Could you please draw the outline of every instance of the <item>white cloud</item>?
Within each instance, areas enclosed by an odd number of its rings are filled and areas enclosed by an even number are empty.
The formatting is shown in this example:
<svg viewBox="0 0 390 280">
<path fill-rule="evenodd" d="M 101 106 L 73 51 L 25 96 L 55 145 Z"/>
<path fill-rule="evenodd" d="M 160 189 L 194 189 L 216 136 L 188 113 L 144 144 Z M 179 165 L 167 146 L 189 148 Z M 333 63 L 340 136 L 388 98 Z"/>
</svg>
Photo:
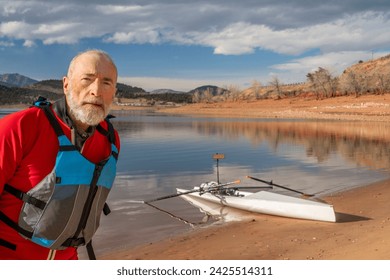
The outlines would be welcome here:
<svg viewBox="0 0 390 280">
<path fill-rule="evenodd" d="M 235 55 L 251 53 L 257 48 L 264 49 L 283 54 L 297 55 L 311 49 L 320 49 L 327 51 L 364 50 L 368 50 L 378 45 L 383 46 L 390 43 L 390 31 L 388 27 L 390 24 L 390 20 L 381 13 L 365 12 L 354 16 L 350 16 L 333 22 L 329 22 L 305 27 L 276 30 L 264 25 L 257 25 L 244 22 L 233 23 L 223 29 L 208 33 L 197 32 L 192 35 L 193 43 L 200 42 L 200 44 L 214 47 L 215 54 Z"/>
<path fill-rule="evenodd" d="M 25 40 L 25 43 L 24 41 L 23 46 L 27 47 L 28 48 L 36 46 L 35 42 L 31 40 Z"/>
<path fill-rule="evenodd" d="M 126 14 L 135 12 L 137 13 L 142 11 L 143 7 L 139 5 L 112 5 L 110 4 L 106 5 L 97 5 L 95 9 L 105 15 L 111 15 Z"/>
<path fill-rule="evenodd" d="M 3 37 L 4 36 L 11 38 L 23 39 L 24 38 L 29 38 L 31 33 L 33 29 L 31 25 L 26 23 L 22 21 L 12 21 L 8 22 L 4 22 L 0 23 L 0 35 L 1 33 Z"/>
<path fill-rule="evenodd" d="M 133 31 L 127 32 L 117 32 L 115 33 L 111 36 L 105 39 L 106 42 L 110 42 L 122 44 L 131 43 L 143 44 L 144 43 L 150 43 L 154 44 L 160 42 L 159 33 L 158 31 L 149 29 L 144 29 L 142 30 Z"/>
<path fill-rule="evenodd" d="M 57 23 L 43 24 L 37 25 L 37 29 L 33 31 L 33 34 L 36 34 L 42 36 L 56 34 L 65 34 L 70 30 L 77 26 L 80 26 L 76 23 L 69 23 L 59 22 L 61 23 Z"/>
</svg>

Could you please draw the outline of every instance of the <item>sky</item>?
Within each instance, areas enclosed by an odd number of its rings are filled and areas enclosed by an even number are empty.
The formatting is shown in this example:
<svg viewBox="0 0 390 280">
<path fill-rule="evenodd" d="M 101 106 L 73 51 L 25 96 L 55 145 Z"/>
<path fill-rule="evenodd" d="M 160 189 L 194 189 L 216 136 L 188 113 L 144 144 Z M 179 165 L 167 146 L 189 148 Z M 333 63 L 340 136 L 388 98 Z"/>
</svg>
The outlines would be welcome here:
<svg viewBox="0 0 390 280">
<path fill-rule="evenodd" d="M 0 73 L 18 73 L 37 80 L 60 79 L 66 74 L 69 62 L 74 55 L 88 49 L 100 49 L 110 53 L 118 68 L 120 82 L 150 91 L 161 88 L 188 91 L 202 85 L 213 85 L 224 87 L 234 86 L 243 89 L 250 87 L 255 81 L 267 86 L 275 76 L 284 84 L 305 81 L 307 74 L 321 67 L 328 69 L 333 75 L 339 75 L 346 68 L 355 63 L 380 57 L 390 53 L 390 0 L 330 0 L 326 1 L 310 0 L 216 0 L 212 1 L 194 0 L 84 0 L 0 1 Z"/>
</svg>

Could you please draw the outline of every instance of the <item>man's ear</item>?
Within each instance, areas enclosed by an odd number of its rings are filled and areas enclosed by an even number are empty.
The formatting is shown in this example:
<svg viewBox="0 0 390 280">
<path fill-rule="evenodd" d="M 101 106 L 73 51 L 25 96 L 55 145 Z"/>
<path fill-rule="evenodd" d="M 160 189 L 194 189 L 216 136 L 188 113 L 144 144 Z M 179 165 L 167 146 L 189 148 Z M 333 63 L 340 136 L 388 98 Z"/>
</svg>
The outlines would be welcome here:
<svg viewBox="0 0 390 280">
<path fill-rule="evenodd" d="M 69 91 L 69 78 L 66 76 L 64 76 L 63 79 L 63 90 L 66 95 Z"/>
</svg>

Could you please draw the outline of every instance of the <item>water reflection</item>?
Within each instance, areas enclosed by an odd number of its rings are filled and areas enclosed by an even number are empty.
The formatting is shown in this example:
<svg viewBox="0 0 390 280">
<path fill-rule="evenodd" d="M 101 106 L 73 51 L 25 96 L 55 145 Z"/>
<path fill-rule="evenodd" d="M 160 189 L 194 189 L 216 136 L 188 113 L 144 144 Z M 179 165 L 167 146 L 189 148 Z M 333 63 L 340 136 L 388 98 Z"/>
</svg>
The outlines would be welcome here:
<svg viewBox="0 0 390 280">
<path fill-rule="evenodd" d="M 314 121 L 265 121 L 237 122 L 198 122 L 193 124 L 199 133 L 207 135 L 217 135 L 231 141 L 237 141 L 243 137 L 249 139 L 254 146 L 258 146 L 264 143 L 268 143 L 270 147 L 276 152 L 281 144 L 290 144 L 302 146 L 306 149 L 306 156 L 313 157 L 319 162 L 324 162 L 329 159 L 331 154 L 337 153 L 343 156 L 347 160 L 353 161 L 360 166 L 364 166 L 376 169 L 389 169 L 390 163 L 389 153 L 390 127 L 390 123 L 380 122 L 376 123 L 328 121 L 318 122 Z"/>
</svg>

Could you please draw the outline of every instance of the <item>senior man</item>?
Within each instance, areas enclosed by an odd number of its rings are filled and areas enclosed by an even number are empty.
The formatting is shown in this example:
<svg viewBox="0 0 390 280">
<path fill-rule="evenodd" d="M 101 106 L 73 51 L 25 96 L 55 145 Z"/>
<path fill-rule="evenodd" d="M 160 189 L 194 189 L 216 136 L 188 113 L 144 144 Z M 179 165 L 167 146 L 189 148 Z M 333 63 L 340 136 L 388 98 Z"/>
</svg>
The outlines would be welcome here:
<svg viewBox="0 0 390 280">
<path fill-rule="evenodd" d="M 37 101 L 32 107 L 9 115 L 0 120 L 0 259 L 78 259 L 77 247 L 85 245 L 91 250 L 91 240 L 98 227 L 101 214 L 106 205 L 105 202 L 114 180 L 116 171 L 116 163 L 120 146 L 118 133 L 112 126 L 107 117 L 116 92 L 117 69 L 109 54 L 99 50 L 89 50 L 75 56 L 70 63 L 67 76 L 63 78 L 64 97 L 52 104 L 42 99 Z"/>
</svg>

